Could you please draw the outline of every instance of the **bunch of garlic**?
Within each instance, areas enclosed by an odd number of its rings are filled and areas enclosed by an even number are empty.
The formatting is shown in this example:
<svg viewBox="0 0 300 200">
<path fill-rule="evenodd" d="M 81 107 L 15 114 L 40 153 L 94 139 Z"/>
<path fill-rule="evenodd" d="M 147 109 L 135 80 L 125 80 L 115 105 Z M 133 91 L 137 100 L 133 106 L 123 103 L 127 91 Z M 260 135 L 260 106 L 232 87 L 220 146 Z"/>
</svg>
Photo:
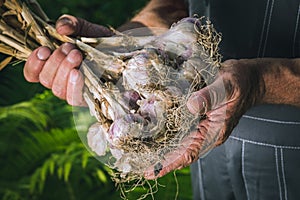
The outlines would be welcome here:
<svg viewBox="0 0 300 200">
<path fill-rule="evenodd" d="M 211 24 L 207 22 L 203 24 L 203 20 L 196 18 L 185 18 L 172 26 L 168 31 L 159 36 L 137 37 L 120 34 L 114 39 L 103 39 L 103 43 L 99 45 L 98 49 L 101 53 L 96 58 L 94 54 L 88 55 L 87 60 L 82 66 L 83 74 L 87 77 L 84 97 L 90 108 L 92 114 L 97 118 L 98 122 L 90 128 L 87 137 L 90 148 L 99 156 L 103 156 L 110 152 L 113 161 L 110 162 L 111 167 L 118 169 L 122 174 L 132 173 L 136 174 L 143 173 L 144 169 L 159 162 L 167 152 L 172 151 L 188 133 L 191 127 L 193 127 L 197 117 L 188 112 L 185 104 L 190 94 L 213 81 L 219 67 L 220 56 L 217 51 L 217 47 L 220 40 L 220 35 L 216 33 Z M 98 65 L 101 59 L 102 65 Z"/>
</svg>

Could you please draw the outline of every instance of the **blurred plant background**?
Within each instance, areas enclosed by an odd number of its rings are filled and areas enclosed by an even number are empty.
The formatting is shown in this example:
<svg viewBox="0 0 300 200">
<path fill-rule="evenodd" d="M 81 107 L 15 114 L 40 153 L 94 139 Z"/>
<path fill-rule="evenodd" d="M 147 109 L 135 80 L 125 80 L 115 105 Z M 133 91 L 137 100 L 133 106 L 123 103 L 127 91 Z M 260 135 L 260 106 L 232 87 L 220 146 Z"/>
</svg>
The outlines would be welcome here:
<svg viewBox="0 0 300 200">
<path fill-rule="evenodd" d="M 120 193 L 110 177 L 110 170 L 93 157 L 85 148 L 79 137 L 74 124 L 72 108 L 63 101 L 58 99 L 48 90 L 38 84 L 27 83 L 24 79 L 22 72 L 24 63 L 10 65 L 0 72 L 0 199 L 5 200 L 45 200 L 62 199 L 67 200 L 120 199 Z M 87 19 L 92 22 L 117 27 L 128 20 L 142 7 L 146 4 L 148 0 L 91 0 L 87 1 L 75 0 L 38 0 L 42 7 L 54 22 L 62 14 L 68 13 Z M 175 199 L 177 190 L 176 181 L 172 173 L 158 180 L 162 185 L 154 196 L 155 199 Z M 192 199 L 189 168 L 186 168 L 177 172 L 178 186 L 178 199 Z M 136 199 L 147 191 L 143 188 L 139 187 L 128 194 L 128 199 Z"/>
</svg>

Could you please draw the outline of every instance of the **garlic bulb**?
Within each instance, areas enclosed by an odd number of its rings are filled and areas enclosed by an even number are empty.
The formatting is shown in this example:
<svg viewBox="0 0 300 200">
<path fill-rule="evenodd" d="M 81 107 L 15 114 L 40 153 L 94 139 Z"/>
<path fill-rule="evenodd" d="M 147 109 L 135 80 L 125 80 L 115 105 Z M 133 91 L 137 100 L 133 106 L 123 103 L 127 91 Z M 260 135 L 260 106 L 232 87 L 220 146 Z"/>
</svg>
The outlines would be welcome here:
<svg viewBox="0 0 300 200">
<path fill-rule="evenodd" d="M 120 34 L 114 39 L 101 39 L 104 45 L 97 48 L 100 52 L 87 53 L 89 57 L 94 59 L 88 63 L 92 65 L 99 59 L 104 66 L 98 64 L 94 66 L 82 65 L 83 74 L 87 77 L 85 94 L 86 100 L 100 124 L 91 127 L 88 134 L 89 147 L 99 155 L 104 155 L 109 148 L 113 161 L 110 166 L 117 169 L 124 175 L 130 173 L 142 175 L 143 171 L 149 166 L 161 161 L 166 153 L 172 151 L 180 145 L 180 141 L 184 138 L 200 119 L 189 112 L 185 104 L 190 95 L 213 81 L 219 67 L 220 57 L 217 51 L 220 40 L 220 36 L 213 28 L 209 21 L 204 25 L 201 19 L 193 18 L 186 18 L 173 25 L 170 30 L 158 36 L 136 37 Z M 202 152 L 206 152 L 208 148 L 212 148 L 212 137 L 207 137 L 203 147 Z M 95 127 L 107 124 L 108 128 L 103 131 Z M 96 102 L 93 106 L 91 102 Z"/>
<path fill-rule="evenodd" d="M 99 123 L 94 123 L 89 129 L 87 136 L 88 144 L 92 151 L 94 151 L 98 156 L 102 156 L 106 154 L 107 146 L 107 131 L 106 131 L 104 126 L 103 126 Z"/>
</svg>

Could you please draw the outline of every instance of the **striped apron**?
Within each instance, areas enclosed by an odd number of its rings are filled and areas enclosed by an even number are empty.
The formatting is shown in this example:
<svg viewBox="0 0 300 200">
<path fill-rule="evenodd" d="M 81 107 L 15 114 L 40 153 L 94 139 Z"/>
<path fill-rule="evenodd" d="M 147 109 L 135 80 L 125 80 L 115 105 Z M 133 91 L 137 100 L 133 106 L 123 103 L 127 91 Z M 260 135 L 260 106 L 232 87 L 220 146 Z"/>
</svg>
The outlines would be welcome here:
<svg viewBox="0 0 300 200">
<path fill-rule="evenodd" d="M 285 200 L 289 199 L 294 200 L 300 199 L 300 108 L 284 105 L 260 105 L 251 109 L 243 116 L 227 141 L 222 145 L 214 149 L 206 156 L 200 159 L 191 165 L 194 200 L 210 200 Z M 228 59 L 268 57 L 289 58 L 300 57 L 300 0 L 251 0 L 247 1 L 239 0 L 189 0 L 190 15 L 198 14 L 200 16 L 204 15 L 210 19 L 218 31 L 222 33 L 223 37 L 220 48 L 224 60 Z"/>
</svg>

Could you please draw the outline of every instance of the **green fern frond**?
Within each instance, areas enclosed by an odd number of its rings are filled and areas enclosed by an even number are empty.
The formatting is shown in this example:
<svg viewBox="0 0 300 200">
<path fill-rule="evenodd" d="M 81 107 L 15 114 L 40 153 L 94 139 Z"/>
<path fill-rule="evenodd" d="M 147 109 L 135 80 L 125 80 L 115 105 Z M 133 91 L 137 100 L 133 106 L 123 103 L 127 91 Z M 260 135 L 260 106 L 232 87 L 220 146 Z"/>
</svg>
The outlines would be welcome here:
<svg viewBox="0 0 300 200">
<path fill-rule="evenodd" d="M 105 167 L 101 167 L 98 162 L 94 159 L 85 147 L 80 141 L 75 141 L 67 145 L 60 145 L 58 149 L 52 153 L 46 158 L 41 166 L 37 168 L 31 177 L 30 182 L 30 189 L 31 193 L 36 193 L 36 192 L 40 193 L 43 191 L 44 187 L 47 177 L 55 175 L 61 180 L 67 183 L 71 175 L 71 172 L 74 167 L 78 169 L 79 167 L 83 171 L 81 159 L 82 157 L 86 157 L 84 168 L 88 166 L 88 161 L 92 160 L 98 164 L 98 166 L 91 167 L 94 171 L 99 179 L 99 181 L 104 183 L 105 185 L 108 181 L 109 177 L 108 172 L 107 172 Z"/>
<path fill-rule="evenodd" d="M 10 190 L 6 190 L 4 193 L 3 198 L 2 196 L 2 200 L 21 200 L 23 199 L 20 194 L 19 192 Z"/>
<path fill-rule="evenodd" d="M 45 129 L 47 124 L 48 118 L 49 117 L 39 110 L 39 107 L 36 106 L 34 102 L 24 102 L 20 103 L 10 106 L 4 107 L 0 107 L 0 121 L 4 121 L 8 119 L 8 118 L 13 119 L 17 120 L 15 121 L 21 121 L 19 120 L 24 119 L 32 124 L 37 130 L 41 130 Z M 18 124 L 15 124 L 16 127 L 18 127 Z"/>
<path fill-rule="evenodd" d="M 23 132 L 23 133 L 35 131 L 49 130 L 49 128 L 64 128 L 73 127 L 73 117 L 72 108 L 63 101 L 53 96 L 51 92 L 46 90 L 43 94 L 37 94 L 35 97 L 28 101 L 15 104 L 3 107 L 0 107 L 0 132 L 10 132 L 14 133 Z"/>
</svg>

